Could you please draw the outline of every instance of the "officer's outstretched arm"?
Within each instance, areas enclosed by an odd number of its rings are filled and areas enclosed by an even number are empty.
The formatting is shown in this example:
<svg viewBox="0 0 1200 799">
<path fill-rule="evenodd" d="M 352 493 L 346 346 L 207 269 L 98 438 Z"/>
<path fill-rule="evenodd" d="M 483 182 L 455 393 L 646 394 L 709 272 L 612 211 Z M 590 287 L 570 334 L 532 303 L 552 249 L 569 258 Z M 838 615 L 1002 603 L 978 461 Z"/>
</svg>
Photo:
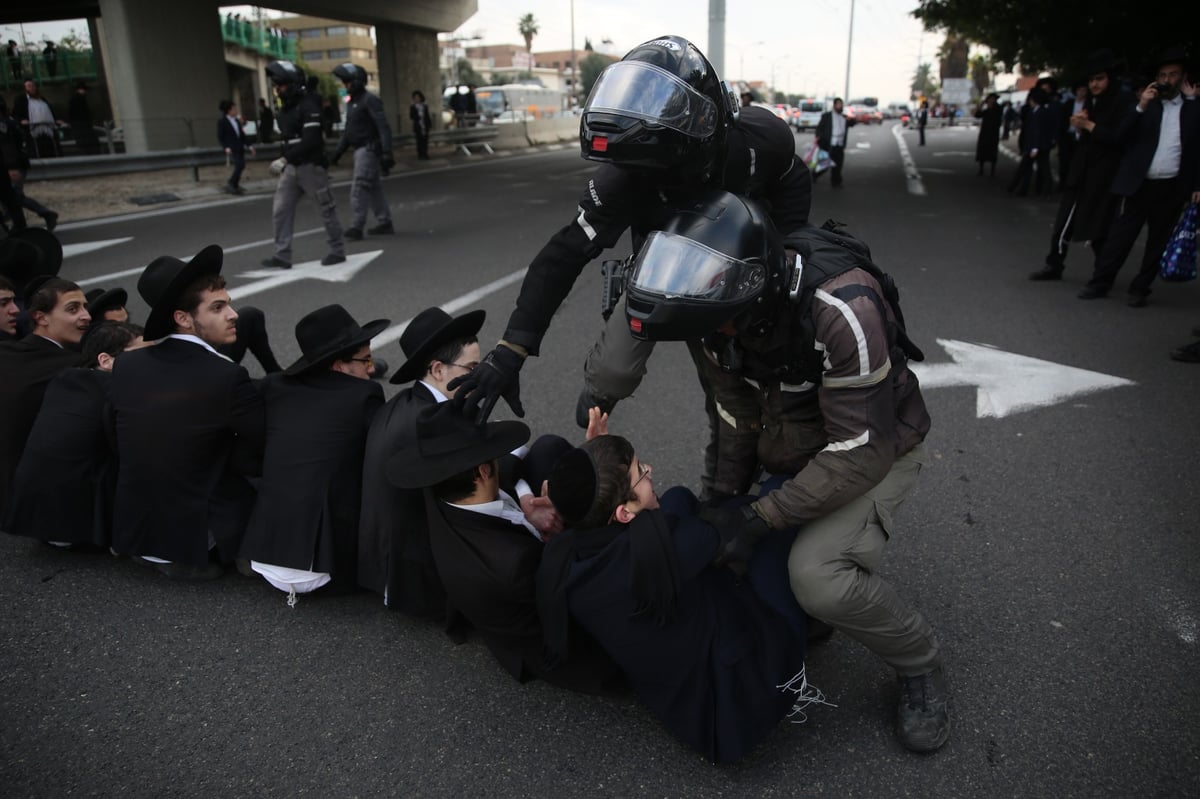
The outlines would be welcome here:
<svg viewBox="0 0 1200 799">
<path fill-rule="evenodd" d="M 484 424 L 499 400 L 502 396 L 518 417 L 525 417 L 520 397 L 519 373 L 525 359 L 520 347 L 501 341 L 470 374 L 457 378 L 448 385 L 448 389 L 456 392 L 452 401 L 469 417 L 473 415 L 477 424 Z"/>
</svg>

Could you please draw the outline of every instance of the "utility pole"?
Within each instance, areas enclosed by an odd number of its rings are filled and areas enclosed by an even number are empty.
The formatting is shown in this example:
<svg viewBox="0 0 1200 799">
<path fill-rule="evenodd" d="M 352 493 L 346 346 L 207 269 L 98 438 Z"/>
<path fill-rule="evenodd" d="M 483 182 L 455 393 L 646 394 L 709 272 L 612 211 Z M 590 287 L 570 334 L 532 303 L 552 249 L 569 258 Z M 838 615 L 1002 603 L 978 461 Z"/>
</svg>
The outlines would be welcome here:
<svg viewBox="0 0 1200 799">
<path fill-rule="evenodd" d="M 853 28 L 854 20 L 855 0 L 851 0 L 851 9 L 848 42 L 847 62 L 845 79 L 844 94 L 844 101 L 850 103 L 850 94 L 849 90 L 850 82 L 851 58 L 853 42 Z"/>
<path fill-rule="evenodd" d="M 573 109 L 579 101 L 578 80 L 578 65 L 575 44 L 574 7 L 574 0 L 571 0 L 570 7 L 571 43 L 571 92 L 568 107 Z"/>
<path fill-rule="evenodd" d="M 720 78 L 725 80 L 725 0 L 709 0 L 709 15 L 708 48 L 706 55 Z"/>
</svg>

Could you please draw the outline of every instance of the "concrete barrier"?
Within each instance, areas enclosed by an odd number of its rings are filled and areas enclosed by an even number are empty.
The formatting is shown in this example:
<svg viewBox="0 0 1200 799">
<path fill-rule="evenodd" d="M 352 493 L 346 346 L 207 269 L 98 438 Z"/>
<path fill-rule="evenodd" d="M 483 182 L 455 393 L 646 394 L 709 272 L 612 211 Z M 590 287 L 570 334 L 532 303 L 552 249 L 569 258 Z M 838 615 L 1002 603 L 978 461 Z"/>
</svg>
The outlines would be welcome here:
<svg viewBox="0 0 1200 799">
<path fill-rule="evenodd" d="M 529 146 L 529 142 L 524 123 L 519 123 L 504 124 L 495 126 L 498 132 L 496 137 L 491 143 L 497 149 L 517 149 Z"/>
<path fill-rule="evenodd" d="M 580 121 L 578 117 L 571 116 L 548 119 L 536 120 L 527 123 L 528 140 L 531 145 L 547 144 L 574 141 L 578 139 Z"/>
</svg>

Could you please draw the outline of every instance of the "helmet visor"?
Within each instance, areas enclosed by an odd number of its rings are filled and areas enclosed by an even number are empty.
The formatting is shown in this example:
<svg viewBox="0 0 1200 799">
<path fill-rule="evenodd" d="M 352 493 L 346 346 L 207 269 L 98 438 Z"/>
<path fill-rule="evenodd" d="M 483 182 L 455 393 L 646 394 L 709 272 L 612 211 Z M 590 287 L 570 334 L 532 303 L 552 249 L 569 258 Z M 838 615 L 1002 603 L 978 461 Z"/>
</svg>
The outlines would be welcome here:
<svg viewBox="0 0 1200 799">
<path fill-rule="evenodd" d="M 640 119 L 650 124 L 669 128 L 690 137 L 704 139 L 715 133 L 717 122 L 717 108 L 713 101 L 667 71 L 653 65 L 636 61 L 622 61 L 607 67 L 598 79 L 586 103 L 584 112 L 599 111 Z"/>
<path fill-rule="evenodd" d="M 764 265 L 734 259 L 691 239 L 664 231 L 655 231 L 650 234 L 634 262 L 630 285 L 640 291 L 669 298 L 725 304 L 752 299 L 760 293 L 765 283 L 766 273 Z"/>
</svg>

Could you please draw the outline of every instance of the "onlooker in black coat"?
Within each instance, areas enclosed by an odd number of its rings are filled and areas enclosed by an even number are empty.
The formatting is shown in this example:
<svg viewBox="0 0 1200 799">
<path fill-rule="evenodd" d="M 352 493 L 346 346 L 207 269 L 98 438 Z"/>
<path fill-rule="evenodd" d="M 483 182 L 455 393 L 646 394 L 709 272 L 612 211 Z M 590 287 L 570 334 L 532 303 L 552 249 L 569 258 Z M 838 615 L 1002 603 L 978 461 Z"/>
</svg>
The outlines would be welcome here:
<svg viewBox="0 0 1200 799">
<path fill-rule="evenodd" d="M 980 130 L 977 141 L 976 154 L 975 158 L 979 165 L 977 174 L 982 176 L 985 163 L 990 163 L 990 173 L 994 177 L 998 153 L 1002 112 L 998 104 L 998 94 L 990 92 L 975 112 L 975 117 L 980 120 Z"/>
</svg>

